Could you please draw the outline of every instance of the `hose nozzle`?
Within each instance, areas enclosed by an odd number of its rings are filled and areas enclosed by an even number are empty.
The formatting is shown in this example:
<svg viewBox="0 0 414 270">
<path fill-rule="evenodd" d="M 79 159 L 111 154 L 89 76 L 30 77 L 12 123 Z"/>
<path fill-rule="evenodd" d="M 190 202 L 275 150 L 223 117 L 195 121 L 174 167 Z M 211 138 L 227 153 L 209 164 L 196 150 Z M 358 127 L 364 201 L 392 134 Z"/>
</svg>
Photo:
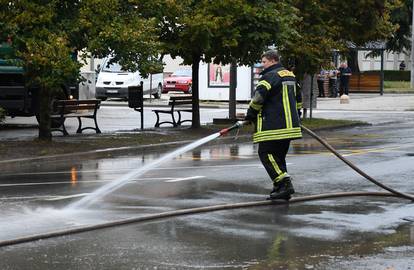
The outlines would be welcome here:
<svg viewBox="0 0 414 270">
<path fill-rule="evenodd" d="M 233 126 L 223 129 L 219 132 L 221 136 L 228 133 L 229 131 L 242 127 L 245 123 L 246 125 L 247 121 L 240 121 L 236 122 Z"/>
</svg>

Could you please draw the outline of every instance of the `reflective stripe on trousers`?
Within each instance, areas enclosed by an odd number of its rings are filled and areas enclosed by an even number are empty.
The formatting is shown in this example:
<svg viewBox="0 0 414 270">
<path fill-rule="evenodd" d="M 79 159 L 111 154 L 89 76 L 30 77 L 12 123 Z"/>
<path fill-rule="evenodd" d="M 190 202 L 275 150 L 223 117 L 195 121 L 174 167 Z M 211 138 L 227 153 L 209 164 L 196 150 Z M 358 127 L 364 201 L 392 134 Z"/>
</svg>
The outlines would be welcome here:
<svg viewBox="0 0 414 270">
<path fill-rule="evenodd" d="M 277 182 L 283 179 L 285 177 L 290 175 L 287 174 L 286 157 L 287 153 L 289 149 L 290 140 L 281 140 L 275 141 L 263 142 L 259 143 L 259 148 L 258 153 L 261 161 L 269 176 L 273 182 Z"/>
</svg>

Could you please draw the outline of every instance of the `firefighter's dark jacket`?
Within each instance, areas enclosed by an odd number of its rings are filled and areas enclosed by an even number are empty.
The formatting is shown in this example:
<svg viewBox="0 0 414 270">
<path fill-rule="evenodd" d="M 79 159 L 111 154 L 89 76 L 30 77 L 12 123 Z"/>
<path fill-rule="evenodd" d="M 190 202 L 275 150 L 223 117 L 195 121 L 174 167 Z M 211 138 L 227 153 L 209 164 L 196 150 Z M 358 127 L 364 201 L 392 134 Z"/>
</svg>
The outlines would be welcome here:
<svg viewBox="0 0 414 270">
<path fill-rule="evenodd" d="M 302 137 L 300 125 L 300 121 L 297 110 L 301 108 L 301 93 L 297 86 L 294 74 L 286 69 L 280 64 L 275 64 L 262 71 L 261 76 L 248 109 L 246 119 L 254 122 L 256 127 L 253 137 L 253 142 L 255 143 L 267 141 L 287 139 L 296 139 Z"/>
</svg>

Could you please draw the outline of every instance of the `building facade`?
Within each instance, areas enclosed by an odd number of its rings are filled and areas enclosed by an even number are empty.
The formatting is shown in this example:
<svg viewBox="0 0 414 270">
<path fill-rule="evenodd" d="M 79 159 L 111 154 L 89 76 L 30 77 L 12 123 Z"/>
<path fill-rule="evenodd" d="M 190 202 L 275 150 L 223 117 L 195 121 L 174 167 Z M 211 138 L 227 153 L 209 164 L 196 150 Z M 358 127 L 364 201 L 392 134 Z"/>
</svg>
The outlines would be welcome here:
<svg viewBox="0 0 414 270">
<path fill-rule="evenodd" d="M 384 52 L 384 70 L 399 70 L 401 62 L 404 61 L 405 63 L 405 70 L 410 70 L 411 66 L 411 62 L 410 58 L 411 56 L 404 53 L 398 53 Z M 358 51 L 358 62 L 360 71 L 375 70 L 381 70 L 381 56 L 371 57 L 367 57 L 371 51 Z"/>
</svg>

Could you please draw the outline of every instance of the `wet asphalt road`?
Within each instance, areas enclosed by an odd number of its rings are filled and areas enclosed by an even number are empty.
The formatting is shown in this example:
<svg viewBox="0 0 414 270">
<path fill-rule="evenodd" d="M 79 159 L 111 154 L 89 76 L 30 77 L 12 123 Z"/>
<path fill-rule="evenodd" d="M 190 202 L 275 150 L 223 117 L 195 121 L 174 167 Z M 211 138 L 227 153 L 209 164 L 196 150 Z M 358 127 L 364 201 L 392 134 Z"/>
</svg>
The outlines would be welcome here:
<svg viewBox="0 0 414 270">
<path fill-rule="evenodd" d="M 142 223 L 0 248 L 0 269 L 414 269 L 414 219 L 414 205 L 404 200 L 392 198 L 363 198 L 334 199 L 281 206 L 271 206 L 214 212 Z M 240 143 L 219 139 L 215 143 L 198 148 L 136 178 L 87 209 L 75 210 L 64 209 L 67 205 L 99 187 L 147 164 L 163 155 L 159 150 L 62 160 L 56 159 L 26 164 L 1 164 L 0 189 L 0 240 L 125 218 L 145 215 L 179 209 L 221 204 L 263 200 L 269 192 L 271 184 L 256 155 L 256 147 L 250 143 Z M 373 177 L 401 191 L 414 193 L 414 116 L 413 112 L 383 113 L 359 113 L 322 111 L 315 113 L 316 117 L 341 118 L 345 117 L 369 121 L 374 125 L 321 133 L 335 148 Z M 293 142 L 288 158 L 288 169 L 293 178 L 297 196 L 346 191 L 381 191 L 326 151 L 314 140 L 306 138 Z"/>
</svg>

